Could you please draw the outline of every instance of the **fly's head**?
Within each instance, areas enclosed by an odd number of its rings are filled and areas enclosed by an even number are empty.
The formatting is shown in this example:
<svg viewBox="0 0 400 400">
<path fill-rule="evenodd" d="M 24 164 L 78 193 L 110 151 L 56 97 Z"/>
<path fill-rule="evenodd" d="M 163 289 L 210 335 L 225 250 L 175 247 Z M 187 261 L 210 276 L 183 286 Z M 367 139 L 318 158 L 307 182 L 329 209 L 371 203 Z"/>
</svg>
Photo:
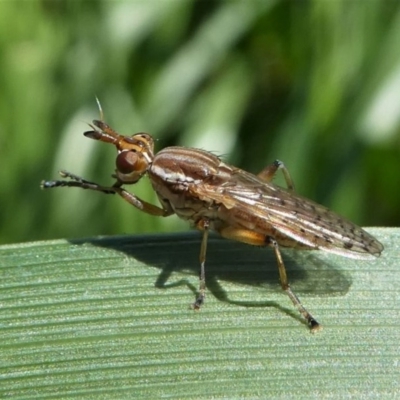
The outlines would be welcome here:
<svg viewBox="0 0 400 400">
<path fill-rule="evenodd" d="M 94 130 L 83 133 L 86 137 L 112 144 L 116 146 L 118 153 L 116 160 L 116 172 L 115 177 L 122 183 L 129 184 L 133 184 L 139 181 L 142 176 L 146 173 L 152 162 L 154 157 L 154 140 L 149 134 L 143 133 L 138 133 L 131 136 L 124 136 L 119 134 L 102 121 L 94 120 L 91 126 Z"/>
</svg>

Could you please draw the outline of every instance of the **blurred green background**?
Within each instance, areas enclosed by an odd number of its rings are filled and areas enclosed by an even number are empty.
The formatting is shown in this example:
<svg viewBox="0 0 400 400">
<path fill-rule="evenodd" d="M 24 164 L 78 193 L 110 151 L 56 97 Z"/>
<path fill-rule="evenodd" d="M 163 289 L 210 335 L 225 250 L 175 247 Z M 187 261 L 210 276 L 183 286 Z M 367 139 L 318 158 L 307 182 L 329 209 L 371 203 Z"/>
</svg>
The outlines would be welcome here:
<svg viewBox="0 0 400 400">
<path fill-rule="evenodd" d="M 65 169 L 92 180 L 109 185 L 114 168 L 115 150 L 110 146 L 82 137 L 88 122 L 99 117 L 95 96 L 100 99 L 108 123 L 123 135 L 145 130 L 157 138 L 156 149 L 175 144 L 204 148 L 222 155 L 224 160 L 256 173 L 276 158 L 283 160 L 291 172 L 298 192 L 331 208 L 361 225 L 395 226 L 400 224 L 400 4 L 396 1 L 201 1 L 179 0 L 107 1 L 13 1 L 0 2 L 0 243 L 54 238 L 143 232 L 161 232 L 189 229 L 175 217 L 160 219 L 142 214 L 119 198 L 75 189 L 39 190 L 41 179 L 56 179 L 58 170 Z M 153 203 L 157 202 L 147 179 L 130 190 Z"/>
</svg>

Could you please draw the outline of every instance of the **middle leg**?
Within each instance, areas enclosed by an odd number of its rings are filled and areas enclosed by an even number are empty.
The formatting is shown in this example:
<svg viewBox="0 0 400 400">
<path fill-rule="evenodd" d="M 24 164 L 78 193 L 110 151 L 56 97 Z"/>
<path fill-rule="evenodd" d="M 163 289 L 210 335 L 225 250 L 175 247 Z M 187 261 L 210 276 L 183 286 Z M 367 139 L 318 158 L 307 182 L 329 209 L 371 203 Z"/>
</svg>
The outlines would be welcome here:
<svg viewBox="0 0 400 400">
<path fill-rule="evenodd" d="M 209 230 L 209 221 L 206 219 L 200 221 L 195 225 L 198 229 L 203 231 L 203 235 L 202 240 L 199 259 L 200 263 L 199 288 L 199 294 L 195 302 L 193 303 L 192 308 L 195 310 L 199 310 L 202 305 L 204 304 L 205 296 L 206 285 L 205 280 L 205 265 L 207 245 Z"/>
</svg>

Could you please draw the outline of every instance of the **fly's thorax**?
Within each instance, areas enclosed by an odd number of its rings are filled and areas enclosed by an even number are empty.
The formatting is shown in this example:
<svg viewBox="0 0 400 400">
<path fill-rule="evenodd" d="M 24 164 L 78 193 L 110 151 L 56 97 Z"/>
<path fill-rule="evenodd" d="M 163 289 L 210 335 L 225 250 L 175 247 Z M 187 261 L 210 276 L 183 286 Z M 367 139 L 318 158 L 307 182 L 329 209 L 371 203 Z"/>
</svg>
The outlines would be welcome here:
<svg viewBox="0 0 400 400">
<path fill-rule="evenodd" d="M 199 184 L 208 180 L 216 176 L 222 163 L 218 157 L 208 152 L 202 150 L 182 147 L 169 147 L 162 150 L 155 155 L 153 162 L 148 172 L 151 180 L 161 183 L 176 185 L 184 190 L 185 185 L 192 184 Z"/>
<path fill-rule="evenodd" d="M 218 157 L 210 153 L 197 149 L 178 147 L 168 147 L 156 154 L 152 163 L 148 170 L 148 174 L 153 187 L 160 199 L 165 205 L 166 201 L 179 217 L 193 221 L 205 212 L 208 218 L 213 218 L 215 208 L 212 199 L 204 199 L 201 195 L 201 186 L 217 184 L 216 180 L 220 180 L 220 174 L 227 175 L 230 173 L 224 170 L 224 165 Z"/>
</svg>

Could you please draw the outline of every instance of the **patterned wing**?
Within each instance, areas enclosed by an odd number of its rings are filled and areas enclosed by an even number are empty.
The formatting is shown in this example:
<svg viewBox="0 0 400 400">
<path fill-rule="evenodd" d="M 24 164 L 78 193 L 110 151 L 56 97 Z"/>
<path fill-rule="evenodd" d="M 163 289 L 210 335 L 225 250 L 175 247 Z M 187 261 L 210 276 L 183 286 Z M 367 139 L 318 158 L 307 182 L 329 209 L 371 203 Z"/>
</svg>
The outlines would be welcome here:
<svg viewBox="0 0 400 400">
<path fill-rule="evenodd" d="M 216 177 L 198 185 L 193 189 L 200 198 L 213 201 L 229 210 L 229 222 L 244 226 L 262 233 L 272 226 L 275 230 L 288 237 L 313 248 L 320 249 L 347 257 L 359 259 L 369 259 L 379 256 L 383 248 L 382 244 L 371 235 L 358 226 L 336 214 L 325 207 L 270 183 L 265 183 L 256 176 L 243 170 L 232 168 L 228 180 L 225 172 L 223 182 Z M 251 221 L 250 226 L 247 221 Z"/>
</svg>

